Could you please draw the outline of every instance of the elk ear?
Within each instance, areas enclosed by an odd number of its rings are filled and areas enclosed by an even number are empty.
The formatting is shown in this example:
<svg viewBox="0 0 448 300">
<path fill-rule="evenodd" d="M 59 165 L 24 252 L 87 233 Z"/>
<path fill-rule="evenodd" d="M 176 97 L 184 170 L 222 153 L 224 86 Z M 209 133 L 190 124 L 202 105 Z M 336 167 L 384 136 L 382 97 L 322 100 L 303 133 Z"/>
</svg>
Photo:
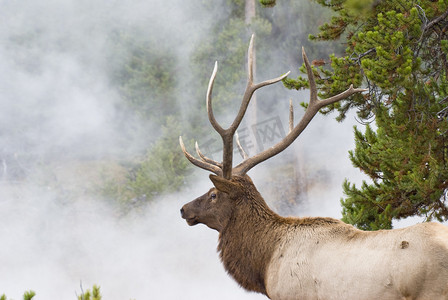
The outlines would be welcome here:
<svg viewBox="0 0 448 300">
<path fill-rule="evenodd" d="M 236 184 L 231 181 L 224 178 L 216 175 L 210 174 L 209 177 L 215 187 L 220 191 L 226 193 L 230 195 L 234 192 L 236 188 Z"/>
</svg>

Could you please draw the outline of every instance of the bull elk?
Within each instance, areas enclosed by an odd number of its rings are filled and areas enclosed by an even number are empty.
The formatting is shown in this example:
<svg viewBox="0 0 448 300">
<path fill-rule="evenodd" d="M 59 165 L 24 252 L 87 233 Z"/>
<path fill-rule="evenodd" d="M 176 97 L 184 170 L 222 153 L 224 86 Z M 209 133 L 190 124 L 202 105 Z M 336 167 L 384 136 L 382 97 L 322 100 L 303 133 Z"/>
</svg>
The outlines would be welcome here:
<svg viewBox="0 0 448 300">
<path fill-rule="evenodd" d="M 359 230 L 337 219 L 322 217 L 282 217 L 270 209 L 247 174 L 250 169 L 284 150 L 299 136 L 319 110 L 325 106 L 365 90 L 351 87 L 339 95 L 323 100 L 318 99 L 315 79 L 306 54 L 302 51 L 310 86 L 310 100 L 303 117 L 296 126 L 291 126 L 288 135 L 277 144 L 250 158 L 244 153 L 244 160 L 232 168 L 233 141 L 235 133 L 244 115 L 253 93 L 259 88 L 278 82 L 286 77 L 289 73 L 274 79 L 254 84 L 252 68 L 253 39 L 252 35 L 248 52 L 248 82 L 238 114 L 228 129 L 221 127 L 214 117 L 211 100 L 212 90 L 217 70 L 216 62 L 209 84 L 206 98 L 208 116 L 211 124 L 223 139 L 223 162 L 219 163 L 205 156 L 196 144 L 197 158 L 187 152 L 180 136 L 181 148 L 188 160 L 195 165 L 211 172 L 210 179 L 214 186 L 208 192 L 182 207 L 181 215 L 190 226 L 202 223 L 219 232 L 218 252 L 226 270 L 244 289 L 261 293 L 273 299 L 448 299 L 448 228 L 439 223 L 422 223 L 407 228 L 369 232 Z"/>
</svg>

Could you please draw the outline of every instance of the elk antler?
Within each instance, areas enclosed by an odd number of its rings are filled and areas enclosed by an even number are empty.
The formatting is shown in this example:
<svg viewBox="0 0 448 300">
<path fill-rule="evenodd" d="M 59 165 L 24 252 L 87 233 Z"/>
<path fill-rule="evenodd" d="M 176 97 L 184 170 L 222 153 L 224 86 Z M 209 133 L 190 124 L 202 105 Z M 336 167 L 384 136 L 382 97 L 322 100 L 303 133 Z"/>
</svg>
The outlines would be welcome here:
<svg viewBox="0 0 448 300">
<path fill-rule="evenodd" d="M 224 129 L 216 120 L 213 113 L 212 104 L 212 91 L 217 72 L 218 66 L 217 62 L 216 62 L 209 82 L 206 99 L 208 117 L 211 124 L 221 137 L 223 142 L 223 158 L 222 165 L 199 154 L 201 151 L 197 151 L 202 160 L 199 160 L 195 158 L 186 151 L 181 136 L 179 140 L 182 150 L 187 158 L 195 165 L 199 167 L 210 171 L 227 179 L 230 179 L 232 174 L 233 150 L 233 137 L 244 116 L 252 96 L 255 91 L 260 88 L 280 81 L 286 77 L 290 72 L 276 78 L 268 80 L 255 84 L 253 81 L 253 51 L 254 35 L 252 35 L 249 45 L 248 54 L 248 81 L 238 113 L 236 117 L 228 129 Z"/>
<path fill-rule="evenodd" d="M 302 55 L 306 67 L 310 89 L 310 100 L 304 115 L 297 125 L 293 129 L 293 120 L 292 105 L 290 102 L 290 129 L 288 135 L 278 143 L 272 147 L 242 162 L 234 168 L 234 173 L 240 175 L 245 174 L 252 168 L 258 164 L 281 152 L 289 146 L 301 133 L 307 126 L 312 119 L 317 113 L 323 107 L 339 101 L 359 92 L 368 91 L 365 89 L 355 89 L 352 84 L 346 91 L 339 94 L 323 100 L 319 100 L 317 94 L 317 89 L 314 75 L 304 49 L 302 46 Z"/>
<path fill-rule="evenodd" d="M 239 152 L 243 159 L 247 159 L 248 157 L 248 156 L 241 144 L 239 138 L 238 131 L 236 131 L 235 134 L 236 141 Z"/>
<path fill-rule="evenodd" d="M 221 137 L 223 142 L 223 160 L 222 164 L 210 159 L 203 155 L 196 142 L 196 151 L 201 160 L 197 159 L 187 152 L 180 136 L 179 139 L 182 150 L 189 161 L 199 167 L 212 172 L 227 179 L 231 178 L 232 174 L 243 175 L 247 173 L 251 168 L 283 151 L 299 136 L 319 110 L 323 107 L 339 101 L 359 92 L 368 91 L 365 89 L 355 89 L 352 84 L 346 91 L 327 99 L 319 100 L 317 94 L 317 88 L 312 68 L 302 46 L 302 55 L 306 67 L 310 89 L 310 100 L 304 115 L 296 126 L 293 125 L 294 120 L 292 104 L 290 101 L 289 128 L 289 132 L 285 138 L 272 147 L 252 157 L 248 158 L 237 139 L 237 143 L 240 151 L 245 160 L 232 169 L 233 153 L 233 139 L 237 129 L 241 122 L 253 94 L 257 89 L 280 81 L 287 76 L 290 72 L 279 77 L 256 84 L 253 83 L 253 47 L 254 35 L 252 35 L 249 45 L 248 54 L 248 81 L 238 114 L 228 129 L 224 129 L 216 120 L 213 113 L 212 104 L 212 91 L 218 67 L 216 61 L 209 83 L 206 97 L 208 118 L 211 124 Z"/>
<path fill-rule="evenodd" d="M 219 176 L 222 176 L 222 167 L 219 167 L 217 162 L 213 161 L 213 163 L 209 162 L 212 161 L 212 160 L 200 155 L 200 156 L 202 160 L 197 159 L 187 152 L 181 136 L 179 136 L 179 142 L 182 150 L 187 159 L 193 164 L 201 168 L 212 172 Z M 200 152 L 198 146 L 197 148 L 197 152 Z"/>
</svg>

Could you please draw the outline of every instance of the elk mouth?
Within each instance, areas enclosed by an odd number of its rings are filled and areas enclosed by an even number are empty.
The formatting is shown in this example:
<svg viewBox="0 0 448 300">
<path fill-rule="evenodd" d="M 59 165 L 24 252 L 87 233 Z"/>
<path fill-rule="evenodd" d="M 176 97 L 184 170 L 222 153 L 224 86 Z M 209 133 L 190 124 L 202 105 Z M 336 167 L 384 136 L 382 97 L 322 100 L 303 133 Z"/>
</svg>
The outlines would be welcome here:
<svg viewBox="0 0 448 300">
<path fill-rule="evenodd" d="M 193 226 L 199 223 L 199 220 L 198 222 L 197 217 L 193 217 L 191 218 L 186 218 L 186 221 L 189 226 Z"/>
<path fill-rule="evenodd" d="M 188 217 L 186 212 L 185 212 L 184 208 L 181 208 L 180 213 L 181 211 L 181 217 L 186 220 L 186 221 L 189 226 L 193 226 L 199 223 L 197 216 L 189 217 Z"/>
</svg>

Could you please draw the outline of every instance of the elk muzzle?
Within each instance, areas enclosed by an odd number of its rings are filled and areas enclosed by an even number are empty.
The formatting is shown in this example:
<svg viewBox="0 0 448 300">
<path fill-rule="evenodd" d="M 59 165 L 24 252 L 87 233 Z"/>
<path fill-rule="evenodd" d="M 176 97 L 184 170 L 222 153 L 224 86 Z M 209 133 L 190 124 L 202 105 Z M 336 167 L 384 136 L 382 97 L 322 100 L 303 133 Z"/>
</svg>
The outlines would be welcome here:
<svg viewBox="0 0 448 300">
<path fill-rule="evenodd" d="M 189 225 L 192 226 L 201 223 L 213 229 L 220 231 L 227 222 L 234 208 L 234 202 L 224 193 L 218 193 L 217 188 L 211 188 L 208 192 L 183 206 L 180 211 L 182 218 L 186 220 Z"/>
<path fill-rule="evenodd" d="M 180 209 L 181 217 L 186 220 L 187 224 L 191 226 L 198 224 L 199 222 L 197 215 L 194 213 L 193 209 L 191 209 L 192 204 L 193 201 L 186 204 Z"/>
</svg>

